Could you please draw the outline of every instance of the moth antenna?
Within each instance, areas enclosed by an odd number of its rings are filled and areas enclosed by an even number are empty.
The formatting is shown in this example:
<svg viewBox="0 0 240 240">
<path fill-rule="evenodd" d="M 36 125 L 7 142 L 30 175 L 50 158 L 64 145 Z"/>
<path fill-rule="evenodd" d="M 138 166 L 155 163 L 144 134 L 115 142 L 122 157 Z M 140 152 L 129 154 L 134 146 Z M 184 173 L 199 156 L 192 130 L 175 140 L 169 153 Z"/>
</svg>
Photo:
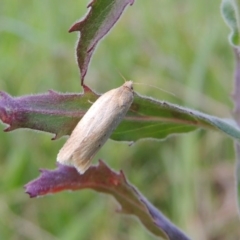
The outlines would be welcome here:
<svg viewBox="0 0 240 240">
<path fill-rule="evenodd" d="M 144 85 L 152 87 L 157 89 L 161 91 L 171 95 L 175 97 L 177 96 L 173 93 L 169 91 L 165 90 L 162 88 L 157 87 L 153 85 L 144 83 L 133 82 L 133 84 L 140 85 Z M 126 83 L 128 81 L 119 70 L 120 69 L 116 69 L 116 70 L 118 73 L 122 78 Z"/>
<path fill-rule="evenodd" d="M 127 82 L 127 80 L 123 75 L 117 68 L 116 70 L 121 77 L 124 81 L 125 82 Z"/>
<path fill-rule="evenodd" d="M 175 97 L 177 96 L 173 93 L 169 91 L 163 89 L 150 84 L 143 83 L 133 82 L 133 84 L 140 85 L 144 85 L 152 87 L 157 89 L 161 91 L 169 94 Z"/>
</svg>

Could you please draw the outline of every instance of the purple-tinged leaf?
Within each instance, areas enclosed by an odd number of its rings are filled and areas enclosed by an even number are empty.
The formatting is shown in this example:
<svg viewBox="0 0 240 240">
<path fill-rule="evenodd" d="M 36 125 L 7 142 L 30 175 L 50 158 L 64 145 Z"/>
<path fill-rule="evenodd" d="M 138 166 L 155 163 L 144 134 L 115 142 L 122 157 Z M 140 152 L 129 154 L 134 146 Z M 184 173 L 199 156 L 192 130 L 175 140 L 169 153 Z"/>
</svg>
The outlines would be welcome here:
<svg viewBox="0 0 240 240">
<path fill-rule="evenodd" d="M 134 2 L 134 0 L 94 0 L 87 6 L 91 8 L 86 17 L 82 20 L 76 23 L 70 28 L 69 32 L 78 31 L 81 33 L 79 42 L 78 43 L 76 51 L 78 64 L 81 72 L 81 82 L 83 86 L 84 78 L 87 72 L 88 66 L 92 55 L 98 43 L 108 32 L 112 28 L 116 22 L 120 17 L 127 5 L 132 5 Z"/>
<path fill-rule="evenodd" d="M 49 91 L 49 93 L 45 94 L 32 95 L 19 97 L 13 97 L 3 92 L 0 92 L 0 119 L 5 123 L 9 125 L 4 131 L 9 131 L 20 128 L 28 128 L 56 134 L 55 138 L 70 134 L 75 126 L 91 105 L 98 97 L 96 94 L 91 91 L 88 87 L 84 87 L 85 94 L 61 94 L 54 91 Z"/>
<path fill-rule="evenodd" d="M 53 170 L 41 170 L 41 174 L 39 178 L 29 183 L 25 186 L 26 191 L 31 197 L 35 197 L 55 193 L 66 190 L 79 190 L 87 188 L 113 195 L 120 204 L 122 209 L 117 210 L 122 213 L 133 215 L 137 216 L 140 220 L 150 232 L 165 239 L 176 240 L 185 240 L 190 239 L 172 223 L 160 212 L 134 187 L 128 183 L 122 171 L 119 173 L 112 171 L 104 162 L 100 161 L 99 165 L 90 167 L 84 174 L 80 175 L 75 168 L 59 164 L 57 169 Z"/>
<path fill-rule="evenodd" d="M 235 57 L 236 63 L 235 70 L 234 89 L 233 96 L 232 96 L 234 104 L 234 109 L 233 114 L 234 112 L 234 117 L 239 127 L 240 125 L 240 60 L 239 51 L 237 48 L 233 48 L 235 52 Z M 237 195 L 239 215 L 240 215 L 240 145 L 238 141 L 235 141 L 236 161 L 236 179 Z"/>
<path fill-rule="evenodd" d="M 239 52 L 236 48 L 234 49 L 235 53 L 235 58 L 236 62 L 235 71 L 234 88 L 234 91 L 232 96 L 234 104 L 234 117 L 238 125 L 240 126 L 240 59 Z"/>
<path fill-rule="evenodd" d="M 163 139 L 173 134 L 190 132 L 199 128 L 205 128 L 215 130 L 219 130 L 228 135 L 238 140 L 240 139 L 240 130 L 236 123 L 232 120 L 228 120 L 209 115 L 190 109 L 178 106 L 164 101 L 160 101 L 141 96 L 135 93 L 134 100 L 127 114 L 124 119 L 113 133 L 111 139 L 119 141 L 135 141 L 146 138 Z M 8 131 L 20 128 L 27 128 L 44 131 L 56 134 L 57 137 L 70 134 L 78 122 L 92 104 L 99 96 L 84 85 L 85 94 L 63 94 L 51 91 L 47 94 L 43 94 L 18 97 L 15 98 L 5 93 L 0 93 L 0 119 L 5 123 L 11 125 L 4 131 Z"/>
</svg>

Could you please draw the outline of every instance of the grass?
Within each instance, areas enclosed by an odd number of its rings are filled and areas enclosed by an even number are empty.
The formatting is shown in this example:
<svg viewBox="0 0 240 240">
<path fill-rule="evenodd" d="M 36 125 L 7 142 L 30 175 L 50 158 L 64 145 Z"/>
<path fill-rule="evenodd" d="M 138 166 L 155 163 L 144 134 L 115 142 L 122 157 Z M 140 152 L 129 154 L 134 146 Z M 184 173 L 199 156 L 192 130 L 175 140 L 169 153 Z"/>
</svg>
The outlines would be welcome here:
<svg viewBox="0 0 240 240">
<path fill-rule="evenodd" d="M 137 84 L 135 89 L 142 94 L 195 108 L 219 116 L 227 117 L 231 116 L 232 103 L 230 97 L 234 66 L 232 53 L 227 40 L 228 30 L 220 16 L 219 1 L 198 0 L 194 1 L 187 0 L 183 1 L 164 0 L 151 2 L 137 1 L 129 8 L 113 30 L 105 38 L 100 44 L 93 58 L 85 83 L 100 93 L 121 85 L 123 81 L 117 72 L 120 71 L 126 78 L 163 88 L 174 93 L 176 97 L 147 86 L 141 87 Z M 151 141 L 140 141 L 130 147 L 126 144 L 109 141 L 95 158 L 95 163 L 98 158 L 104 159 L 115 170 L 123 169 L 131 182 L 152 202 L 159 208 L 175 223 L 185 231 L 194 239 L 240 239 L 239 224 L 236 206 L 233 174 L 234 170 L 234 154 L 232 141 L 219 133 L 200 130 L 190 134 L 174 136 L 163 142 Z M 39 175 L 38 168 L 55 168 L 56 154 L 66 139 L 51 142 L 49 134 L 18 130 L 11 133 L 0 132 L 1 145 L 0 150 L 0 239 L 43 239 L 47 240 L 64 239 L 97 239 L 101 240 L 116 239 L 131 239 L 146 240 L 154 238 L 135 220 L 114 213 L 117 205 L 111 197 L 86 190 L 72 193 L 66 192 L 38 199 L 31 199 L 24 193 L 23 185 Z M 33 1 L 29 4 L 10 0 L 2 0 L 0 12 L 0 89 L 16 96 L 34 93 L 45 92 L 49 89 L 65 92 L 81 91 L 78 70 L 74 56 L 74 48 L 77 37 L 74 33 L 68 35 L 67 30 L 79 18 L 85 14 L 87 1 L 80 1 L 72 4 L 62 1 Z"/>
</svg>

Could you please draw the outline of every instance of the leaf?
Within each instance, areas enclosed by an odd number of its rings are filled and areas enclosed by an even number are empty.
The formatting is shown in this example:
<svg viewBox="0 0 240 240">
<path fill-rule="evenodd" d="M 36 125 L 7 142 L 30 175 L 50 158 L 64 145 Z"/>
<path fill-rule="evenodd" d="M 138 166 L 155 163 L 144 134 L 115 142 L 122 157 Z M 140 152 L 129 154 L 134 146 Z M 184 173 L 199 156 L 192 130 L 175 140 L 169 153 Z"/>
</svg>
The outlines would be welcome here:
<svg viewBox="0 0 240 240">
<path fill-rule="evenodd" d="M 236 158 L 236 178 L 235 176 L 236 182 L 236 187 L 237 196 L 238 212 L 239 216 L 240 214 L 240 144 L 237 142 L 235 142 L 235 146 Z"/>
<path fill-rule="evenodd" d="M 127 5 L 132 5 L 134 2 L 134 0 L 94 0 L 87 6 L 91 8 L 86 17 L 82 20 L 76 23 L 70 28 L 69 32 L 78 31 L 81 33 L 79 42 L 78 43 L 76 51 L 78 64 L 81 72 L 81 82 L 83 86 L 84 78 L 87 72 L 88 66 L 92 55 L 98 43 L 109 31 L 114 25 L 120 17 Z"/>
<path fill-rule="evenodd" d="M 99 192 L 110 194 L 114 196 L 121 206 L 118 212 L 137 216 L 147 229 L 152 233 L 165 239 L 180 240 L 190 239 L 183 233 L 160 212 L 134 187 L 127 182 L 123 172 L 117 173 L 111 170 L 104 162 L 100 161 L 98 166 L 92 166 L 82 175 L 79 174 L 75 168 L 58 164 L 58 168 L 54 170 L 41 170 L 41 174 L 39 178 L 29 183 L 25 186 L 26 191 L 31 197 L 35 197 L 55 193 L 66 190 L 79 190 L 89 188 Z"/>
<path fill-rule="evenodd" d="M 72 131 L 80 119 L 85 113 L 91 105 L 98 97 L 95 93 L 91 92 L 89 88 L 84 88 L 85 94 L 60 94 L 51 90 L 49 93 L 45 94 L 32 95 L 19 97 L 14 98 L 6 93 L 0 91 L 0 119 L 10 126 L 4 130 L 9 131 L 20 128 L 28 128 L 56 134 L 55 139 L 64 135 L 69 135 Z"/>
<path fill-rule="evenodd" d="M 234 77 L 235 75 L 234 82 L 234 91 L 232 95 L 232 97 L 234 105 L 234 109 L 233 113 L 234 117 L 239 127 L 240 125 L 240 57 L 236 48 L 234 48 L 236 64 L 235 67 L 235 72 Z M 236 173 L 235 180 L 236 178 L 236 183 L 238 210 L 239 216 L 240 214 L 240 146 L 239 142 L 235 141 L 236 162 L 236 170 L 235 175 Z"/>
<path fill-rule="evenodd" d="M 222 0 L 221 9 L 222 15 L 226 23 L 230 28 L 231 30 L 229 37 L 230 44 L 234 47 L 239 47 L 240 42 L 240 38 L 239 33 L 240 27 L 239 16 L 240 18 L 239 11 L 240 4 L 239 0 Z"/>
<path fill-rule="evenodd" d="M 127 116 L 112 135 L 111 138 L 115 140 L 124 141 L 136 141 L 140 139 L 147 138 L 163 139 L 173 134 L 180 133 L 185 133 L 201 128 L 216 130 L 219 130 L 236 139 L 240 140 L 240 130 L 234 121 L 230 119 L 223 119 L 200 112 L 163 101 L 161 101 L 135 94 L 134 101 Z"/>
<path fill-rule="evenodd" d="M 240 139 L 240 129 L 232 119 L 223 119 L 186 108 L 163 101 L 156 100 L 151 98 L 141 96 L 135 93 L 134 101 L 125 118 L 111 136 L 111 139 L 119 141 L 135 141 L 146 138 L 163 139 L 173 134 L 190 132 L 199 128 L 218 130 L 238 140 Z M 63 94 L 51 91 L 47 94 L 34 95 L 18 97 L 14 98 L 4 92 L 0 93 L 0 119 L 5 123 L 11 125 L 4 131 L 10 131 L 19 128 L 31 128 L 29 129 L 44 131 L 56 134 L 55 138 L 70 134 L 78 122 L 92 104 L 99 96 L 95 93 L 85 86 L 84 90 L 85 94 Z"/>
</svg>

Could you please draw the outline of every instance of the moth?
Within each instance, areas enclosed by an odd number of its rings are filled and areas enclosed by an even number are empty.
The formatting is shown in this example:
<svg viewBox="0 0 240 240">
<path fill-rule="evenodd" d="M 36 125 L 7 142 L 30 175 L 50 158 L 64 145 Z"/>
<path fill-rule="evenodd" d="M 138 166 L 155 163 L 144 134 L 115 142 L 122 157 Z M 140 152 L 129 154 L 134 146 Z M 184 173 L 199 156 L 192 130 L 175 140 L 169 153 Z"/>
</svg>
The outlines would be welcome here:
<svg viewBox="0 0 240 240">
<path fill-rule="evenodd" d="M 89 168 L 91 161 L 94 156 L 105 143 L 112 133 L 123 119 L 130 107 L 132 103 L 134 98 L 133 83 L 132 81 L 127 81 L 120 87 L 109 91 L 99 97 L 93 104 L 79 122 L 64 145 L 60 150 L 57 156 L 57 161 L 62 164 L 74 166 L 81 175 Z"/>
</svg>

